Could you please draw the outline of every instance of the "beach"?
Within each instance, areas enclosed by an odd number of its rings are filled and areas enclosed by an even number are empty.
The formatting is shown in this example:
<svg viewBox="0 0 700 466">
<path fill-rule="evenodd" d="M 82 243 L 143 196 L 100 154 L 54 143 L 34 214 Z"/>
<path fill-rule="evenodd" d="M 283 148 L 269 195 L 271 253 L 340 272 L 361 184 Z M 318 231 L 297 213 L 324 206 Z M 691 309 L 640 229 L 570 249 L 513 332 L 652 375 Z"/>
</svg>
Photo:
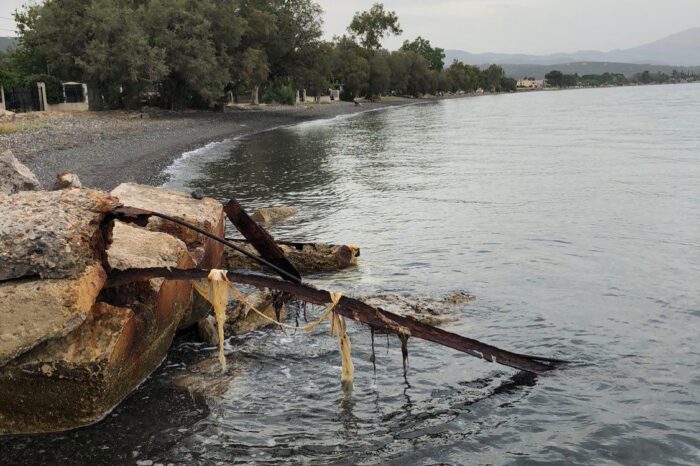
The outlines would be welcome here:
<svg viewBox="0 0 700 466">
<path fill-rule="evenodd" d="M 110 190 L 123 182 L 134 182 L 158 186 L 167 180 L 163 172 L 170 164 L 184 153 L 212 142 L 232 138 L 239 138 L 280 127 L 318 119 L 326 119 L 338 116 L 428 101 L 399 98 L 393 98 L 380 102 L 363 102 L 360 107 L 350 102 L 337 102 L 330 104 L 303 104 L 295 106 L 262 106 L 252 109 L 228 109 L 223 112 L 189 111 L 176 112 L 156 110 L 140 112 L 111 111 L 78 113 L 28 114 L 18 116 L 17 123 L 25 130 L 4 134 L 0 138 L 0 151 L 11 149 L 16 157 L 33 171 L 44 186 L 50 188 L 59 172 L 65 171 L 77 174 L 84 186 Z"/>
</svg>

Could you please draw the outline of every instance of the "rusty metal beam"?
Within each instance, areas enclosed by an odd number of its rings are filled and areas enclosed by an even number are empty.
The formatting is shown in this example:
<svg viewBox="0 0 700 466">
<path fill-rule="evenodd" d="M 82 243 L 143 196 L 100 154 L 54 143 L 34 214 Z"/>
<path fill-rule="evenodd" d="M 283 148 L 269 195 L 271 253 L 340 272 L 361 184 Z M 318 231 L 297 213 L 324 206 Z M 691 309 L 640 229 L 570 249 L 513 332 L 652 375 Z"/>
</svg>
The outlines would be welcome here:
<svg viewBox="0 0 700 466">
<path fill-rule="evenodd" d="M 335 308 L 336 312 L 348 318 L 368 325 L 373 328 L 395 333 L 403 337 L 414 337 L 440 344 L 485 360 L 528 372 L 539 374 L 556 368 L 556 363 L 564 363 L 565 361 L 521 354 L 500 349 L 491 345 L 428 325 L 410 317 L 401 316 L 369 305 L 359 300 L 343 296 Z M 228 272 L 227 276 L 232 282 L 254 286 L 258 288 L 268 288 L 290 293 L 307 302 L 320 305 L 326 305 L 332 302 L 329 292 L 308 285 L 288 282 L 262 275 Z M 209 270 L 193 269 L 189 270 L 160 268 L 147 268 L 110 272 L 107 287 L 154 278 L 163 278 L 173 280 L 188 280 L 201 279 L 208 276 Z"/>
<path fill-rule="evenodd" d="M 276 243 L 272 236 L 263 228 L 256 223 L 246 212 L 236 199 L 232 198 L 224 207 L 224 211 L 231 222 L 239 231 L 252 245 L 265 260 L 273 264 L 283 270 L 288 274 L 292 275 L 298 279 L 294 283 L 300 283 L 302 278 L 300 273 L 296 268 L 287 258 L 282 250 Z M 283 279 L 288 280 L 287 274 L 281 274 Z"/>
</svg>

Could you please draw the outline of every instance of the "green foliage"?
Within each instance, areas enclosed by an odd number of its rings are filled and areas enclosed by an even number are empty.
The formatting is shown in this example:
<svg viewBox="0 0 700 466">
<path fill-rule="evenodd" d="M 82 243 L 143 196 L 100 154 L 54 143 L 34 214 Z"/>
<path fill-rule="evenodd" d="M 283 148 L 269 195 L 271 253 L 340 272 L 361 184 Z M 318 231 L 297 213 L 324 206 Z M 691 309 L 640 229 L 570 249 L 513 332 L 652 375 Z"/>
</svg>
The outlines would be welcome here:
<svg viewBox="0 0 700 466">
<path fill-rule="evenodd" d="M 388 35 L 398 35 L 403 32 L 399 24 L 397 14 L 393 11 L 386 11 L 382 3 L 375 3 L 368 11 L 360 12 L 356 12 L 348 28 L 348 31 L 352 37 L 359 40 L 362 47 L 368 50 L 378 50 L 381 46 L 381 40 Z"/>
<path fill-rule="evenodd" d="M 563 83 L 563 76 L 564 76 L 562 72 L 557 70 L 553 70 L 545 75 L 545 80 L 547 85 L 554 87 L 562 87 Z"/>
<path fill-rule="evenodd" d="M 295 93 L 291 85 L 287 84 L 288 85 L 274 85 L 269 87 L 264 93 L 262 97 L 263 102 L 268 103 L 276 103 L 286 105 L 295 105 Z"/>
<path fill-rule="evenodd" d="M 22 76 L 18 73 L 8 70 L 4 70 L 0 69 L 0 83 L 6 91 L 10 91 L 17 88 L 21 87 L 25 85 L 25 81 Z"/>
<path fill-rule="evenodd" d="M 419 36 L 413 42 L 405 41 L 404 42 L 401 48 L 402 51 L 412 51 L 420 54 L 428 61 L 430 69 L 437 71 L 441 71 L 444 66 L 444 60 L 445 56 L 444 49 L 436 47 L 432 47 L 429 40 L 424 39 Z"/>
<path fill-rule="evenodd" d="M 64 102 L 64 97 L 63 86 L 61 80 L 53 76 L 44 74 L 39 74 L 30 76 L 25 79 L 25 84 L 29 86 L 33 86 L 42 81 L 45 85 L 47 102 L 51 105 L 59 104 Z"/>
</svg>

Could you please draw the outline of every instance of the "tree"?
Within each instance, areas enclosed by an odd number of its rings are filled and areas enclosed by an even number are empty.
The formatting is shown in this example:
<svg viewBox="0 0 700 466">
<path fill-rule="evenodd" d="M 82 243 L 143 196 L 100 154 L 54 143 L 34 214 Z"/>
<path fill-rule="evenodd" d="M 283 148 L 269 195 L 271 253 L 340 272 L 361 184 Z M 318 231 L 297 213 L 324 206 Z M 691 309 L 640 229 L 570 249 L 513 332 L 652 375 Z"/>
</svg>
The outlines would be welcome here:
<svg viewBox="0 0 700 466">
<path fill-rule="evenodd" d="M 337 39 L 334 57 L 333 74 L 337 82 L 341 83 L 343 87 L 343 93 L 342 97 L 347 100 L 351 100 L 359 96 L 361 92 L 367 88 L 368 84 L 370 69 L 368 61 L 363 55 L 362 50 L 351 38 L 344 36 Z"/>
<path fill-rule="evenodd" d="M 432 47 L 429 40 L 424 39 L 420 36 L 411 42 L 405 40 L 400 50 L 407 51 L 413 51 L 423 56 L 428 62 L 430 70 L 441 71 L 444 66 L 444 60 L 445 56 L 444 49 L 436 47 Z"/>
<path fill-rule="evenodd" d="M 492 92 L 500 92 L 504 76 L 505 78 L 505 73 L 502 67 L 498 65 L 492 64 L 483 72 L 482 87 Z"/>
<path fill-rule="evenodd" d="M 379 51 L 369 59 L 369 72 L 367 96 L 372 98 L 386 94 L 390 84 L 391 72 L 387 57 L 388 53 Z"/>
<path fill-rule="evenodd" d="M 348 28 L 348 31 L 354 39 L 359 39 L 361 46 L 367 50 L 378 50 L 381 46 L 381 40 L 388 35 L 398 35 L 403 32 L 399 24 L 397 14 L 393 11 L 386 11 L 382 3 L 375 3 L 368 11 L 360 12 L 356 12 Z"/>
<path fill-rule="evenodd" d="M 553 70 L 545 75 L 546 84 L 553 87 L 561 87 L 563 83 L 563 73 L 557 70 Z"/>
</svg>

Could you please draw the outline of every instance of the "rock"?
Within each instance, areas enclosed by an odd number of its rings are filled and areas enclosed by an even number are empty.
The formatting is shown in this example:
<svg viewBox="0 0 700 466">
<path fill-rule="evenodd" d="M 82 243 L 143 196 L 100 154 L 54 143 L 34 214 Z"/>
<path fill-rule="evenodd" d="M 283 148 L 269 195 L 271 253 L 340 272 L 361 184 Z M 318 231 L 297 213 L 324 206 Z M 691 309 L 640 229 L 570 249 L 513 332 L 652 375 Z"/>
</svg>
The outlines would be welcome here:
<svg viewBox="0 0 700 466">
<path fill-rule="evenodd" d="M 130 183 L 123 183 L 111 192 L 125 205 L 160 212 L 190 223 L 222 238 L 224 234 L 225 219 L 221 203 L 211 198 L 195 199 L 190 195 L 175 191 Z M 222 257 L 223 245 L 183 226 L 158 218 L 151 218 L 147 226 L 149 230 L 167 233 L 181 240 L 190 248 L 204 247 L 204 256 L 195 266 L 203 268 L 215 268 L 220 266 Z"/>
<path fill-rule="evenodd" d="M 86 267 L 94 262 L 105 263 L 105 252 L 111 229 L 111 222 L 105 222 L 106 215 L 117 205 L 117 199 L 101 191 L 85 189 L 71 189 L 59 191 L 27 191 L 8 196 L 0 196 L 0 281 L 34 275 L 43 278 L 74 278 L 82 274 Z"/>
<path fill-rule="evenodd" d="M 77 279 L 63 279 L 41 280 L 28 279 L 0 282 L 0 367 L 13 358 L 34 347 L 43 341 L 68 334 L 86 320 L 97 297 L 106 280 L 106 274 L 99 264 L 93 263 Z"/>
<path fill-rule="evenodd" d="M 165 358 L 179 324 L 192 303 L 192 287 L 190 281 L 166 281 L 162 279 L 153 279 L 101 290 L 99 303 L 91 306 L 105 280 L 96 285 L 94 293 L 76 292 L 87 303 L 72 332 L 52 332 L 52 337 L 7 363 L 0 371 L 0 392 L 12 395 L 0 398 L 0 432 L 25 433 L 57 431 L 75 428 L 98 421 L 138 386 Z M 190 268 L 195 265 L 184 243 L 170 235 L 116 222 L 113 231 L 113 240 L 107 256 L 109 267 L 119 270 L 143 267 L 167 267 Z M 32 316 L 35 307 L 44 309 L 52 306 L 34 303 L 19 310 L 25 316 Z M 32 283 L 32 289 L 53 282 L 63 282 L 67 280 L 41 280 Z M 9 281 L 6 286 L 18 283 Z M 44 336 L 49 333 L 41 329 Z"/>
<path fill-rule="evenodd" d="M 224 326 L 225 335 L 230 336 L 239 335 L 270 326 L 276 325 L 252 311 L 247 311 L 245 305 L 238 303 L 227 310 L 227 319 Z M 247 296 L 248 301 L 259 311 L 271 318 L 277 320 L 276 312 L 273 304 L 274 298 L 273 294 L 268 291 L 256 291 Z M 286 317 L 286 311 L 283 305 L 279 312 L 279 319 L 282 320 Z"/>
<path fill-rule="evenodd" d="M 319 243 L 314 244 L 292 243 L 278 243 L 284 254 L 300 273 L 313 273 L 338 271 L 356 265 L 360 250 L 356 245 L 331 245 Z M 257 262 L 230 248 L 225 248 L 224 253 L 224 268 L 229 269 L 242 268 L 252 270 L 263 270 Z M 237 245 L 242 247 L 251 252 L 257 254 L 255 250 L 249 243 L 242 241 L 235 241 Z"/>
<path fill-rule="evenodd" d="M 22 191 L 33 191 L 41 189 L 39 181 L 33 173 L 24 165 L 18 161 L 10 150 L 0 153 L 0 195 L 10 195 Z"/>
<path fill-rule="evenodd" d="M 400 315 L 412 317 L 420 321 L 430 325 L 437 325 L 455 321 L 460 318 L 456 313 L 459 306 L 465 303 L 477 300 L 477 297 L 464 293 L 457 293 L 441 299 L 437 299 L 430 297 L 410 297 L 388 294 L 377 295 L 366 297 L 362 300 L 372 306 L 381 308 Z"/>
<path fill-rule="evenodd" d="M 54 190 L 58 190 L 74 188 L 82 188 L 82 185 L 77 175 L 66 172 L 63 172 L 58 174 L 55 182 L 52 189 Z"/>
<path fill-rule="evenodd" d="M 16 118 L 16 116 L 15 112 L 10 111 L 6 110 L 0 110 L 0 122 L 6 123 L 9 122 L 14 122 Z"/>
<path fill-rule="evenodd" d="M 189 365 L 183 369 L 171 375 L 169 374 L 165 382 L 169 386 L 178 389 L 187 391 L 190 395 L 203 398 L 219 398 L 227 392 L 236 377 L 242 373 L 242 369 L 229 363 L 226 373 L 222 374 L 221 367 L 218 357 L 215 355 Z"/>
<path fill-rule="evenodd" d="M 117 196 L 124 205 L 160 212 L 193 224 L 207 231 L 220 237 L 224 236 L 225 219 L 222 205 L 214 199 L 208 198 L 198 200 L 187 194 L 179 192 L 130 183 L 125 183 L 120 185 L 112 191 L 113 195 Z M 208 238 L 188 228 L 157 218 L 151 218 L 149 222 L 147 228 L 152 231 L 168 233 L 183 241 L 187 246 L 193 259 L 195 267 L 208 269 L 221 267 L 223 252 L 224 248 L 222 244 Z M 207 302 L 199 296 L 195 296 L 191 312 L 187 314 L 181 323 L 182 327 L 189 327 L 208 314 L 210 307 Z"/>
<path fill-rule="evenodd" d="M 210 345 L 218 345 L 219 343 L 218 335 L 216 318 L 210 315 L 205 318 L 201 319 L 197 322 L 197 332 L 199 340 Z"/>
<path fill-rule="evenodd" d="M 251 216 L 252 219 L 260 223 L 274 223 L 295 215 L 298 213 L 298 209 L 294 207 L 271 207 L 269 208 L 264 208 L 256 210 Z"/>
<path fill-rule="evenodd" d="M 0 433 L 24 434 L 68 430 L 99 421 L 140 384 L 163 360 L 172 341 L 177 325 L 172 325 L 164 331 L 156 332 L 148 316 L 129 308 L 115 307 L 98 302 L 83 325 L 65 337 L 48 341 L 6 365 L 0 372 L 0 429 Z"/>
<path fill-rule="evenodd" d="M 108 262 L 111 269 L 122 270 L 133 268 L 162 267 L 182 268 L 186 269 L 194 267 L 194 263 L 184 243 L 176 238 L 164 233 L 154 232 L 117 221 L 114 226 L 112 244 L 108 251 Z M 166 280 L 158 278 L 108 289 L 103 292 L 103 299 L 114 305 L 138 308 L 146 305 L 146 312 L 153 312 L 154 328 L 160 331 L 174 324 L 179 325 L 183 317 L 191 311 L 193 290 L 191 282 L 187 281 Z"/>
</svg>

